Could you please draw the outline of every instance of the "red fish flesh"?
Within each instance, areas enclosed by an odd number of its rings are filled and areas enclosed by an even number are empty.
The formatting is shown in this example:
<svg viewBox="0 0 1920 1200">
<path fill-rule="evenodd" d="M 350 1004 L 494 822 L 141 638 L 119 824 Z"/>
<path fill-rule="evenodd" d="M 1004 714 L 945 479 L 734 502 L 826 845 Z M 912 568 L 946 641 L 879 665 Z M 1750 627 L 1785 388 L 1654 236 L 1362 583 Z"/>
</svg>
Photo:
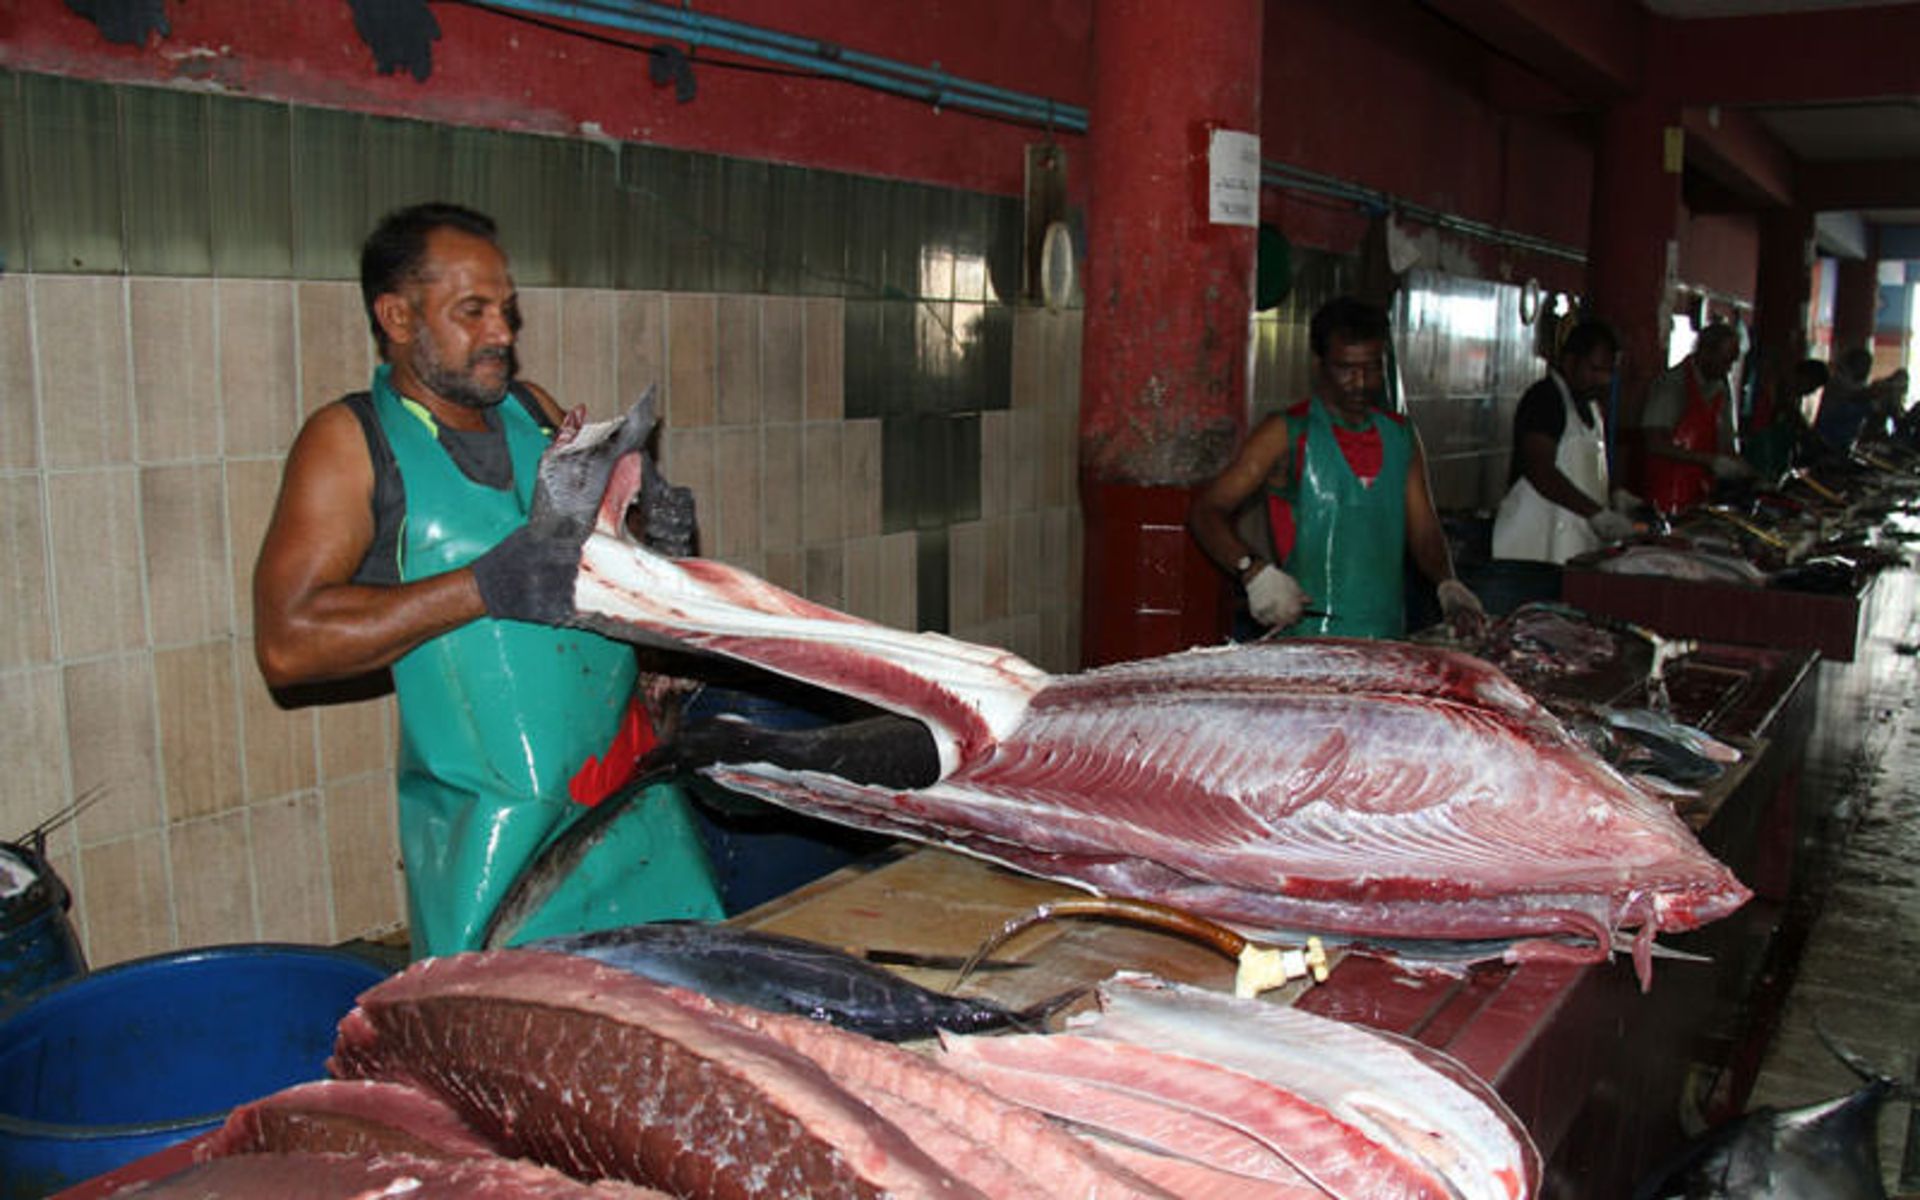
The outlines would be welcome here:
<svg viewBox="0 0 1920 1200">
<path fill-rule="evenodd" d="M 399 1156 L 422 1158 L 481 1158 L 499 1156 L 500 1148 L 471 1130 L 445 1102 L 419 1089 L 395 1083 L 359 1080 L 327 1080 L 293 1086 L 233 1110 L 222 1127 L 195 1150 L 198 1158 L 214 1158 L 246 1153 L 293 1152 Z"/>
<path fill-rule="evenodd" d="M 620 1182 L 584 1183 L 536 1164 L 497 1157 L 474 1159 L 436 1159 L 299 1152 L 242 1154 L 201 1163 L 168 1177 L 113 1193 L 117 1200 L 335 1200 L 345 1197 L 389 1197 L 407 1200 L 669 1200 L 667 1193 Z"/>
<path fill-rule="evenodd" d="M 1072 1123 L 1175 1159 L 1186 1159 L 1286 1190 L 1305 1186 L 1346 1200 L 1521 1200 L 1536 1193 L 1540 1177 L 1539 1157 L 1528 1135 L 1497 1094 L 1458 1064 L 1424 1046 L 1292 1009 L 1135 976 L 1121 976 L 1100 987 L 1101 1013 L 1065 1035 L 943 1036 L 943 1061 L 1008 1095 Z"/>
<path fill-rule="evenodd" d="M 1165 1193 L 1106 1163 L 1036 1114 L 1017 1108 L 917 1055 L 816 1022 L 729 1005 L 573 956 L 531 951 L 501 951 L 425 960 L 364 993 L 341 1025 L 330 1068 L 336 1075 L 412 1083 L 445 1099 L 471 1127 L 515 1153 L 582 1178 L 620 1178 L 686 1196 L 1017 1200 L 1054 1193 L 1049 1179 L 1073 1195 L 1119 1200 L 1165 1200 Z"/>
<path fill-rule="evenodd" d="M 1723 917 L 1750 895 L 1665 806 L 1646 797 L 1571 737 L 1552 716 L 1489 664 L 1457 653 L 1405 643 L 1305 640 L 1199 650 L 1056 677 L 1004 650 L 883 626 L 814 604 L 722 562 L 668 559 L 632 541 L 622 518 L 646 469 L 626 433 L 594 437 L 595 453 L 618 453 L 575 587 L 577 621 L 611 635 L 714 652 L 858 698 L 921 723 L 938 747 L 939 780 L 914 790 L 856 783 L 827 772 L 740 761 L 707 768 L 721 784 L 827 820 L 943 846 L 1099 893 L 1151 900 L 1211 916 L 1250 931 L 1311 930 L 1385 939 L 1510 939 L 1508 957 L 1605 958 L 1617 929 L 1636 928 L 1635 961 L 1647 980 L 1653 935 Z"/>
</svg>

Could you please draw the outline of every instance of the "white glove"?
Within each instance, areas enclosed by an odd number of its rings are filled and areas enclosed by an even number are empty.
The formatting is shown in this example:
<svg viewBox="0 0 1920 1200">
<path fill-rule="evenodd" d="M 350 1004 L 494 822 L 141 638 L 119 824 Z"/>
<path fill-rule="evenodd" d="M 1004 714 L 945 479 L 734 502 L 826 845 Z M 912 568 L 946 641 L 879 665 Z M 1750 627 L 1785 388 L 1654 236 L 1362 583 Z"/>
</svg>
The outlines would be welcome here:
<svg viewBox="0 0 1920 1200">
<path fill-rule="evenodd" d="M 1438 584 L 1436 596 L 1444 617 L 1458 633 L 1474 633 L 1483 629 L 1487 618 L 1483 607 L 1475 594 L 1457 579 L 1450 578 Z"/>
<path fill-rule="evenodd" d="M 1633 521 L 1625 515 L 1610 509 L 1601 509 L 1588 517 L 1587 521 L 1592 532 L 1604 542 L 1616 542 L 1631 536 L 1635 529 Z"/>
<path fill-rule="evenodd" d="M 1728 455 L 1716 455 L 1712 458 L 1711 469 L 1716 478 L 1720 480 L 1733 480 L 1750 477 L 1756 474 L 1756 470 L 1742 459 Z"/>
<path fill-rule="evenodd" d="M 1308 596 L 1292 577 L 1272 564 L 1264 564 L 1245 586 L 1250 611 L 1255 620 L 1274 628 L 1286 628 L 1299 620 L 1308 603 Z"/>
<path fill-rule="evenodd" d="M 1627 513 L 1647 507 L 1646 501 L 1640 497 L 1623 488 L 1617 488 L 1612 491 L 1610 498 L 1610 507 L 1618 512 Z"/>
</svg>

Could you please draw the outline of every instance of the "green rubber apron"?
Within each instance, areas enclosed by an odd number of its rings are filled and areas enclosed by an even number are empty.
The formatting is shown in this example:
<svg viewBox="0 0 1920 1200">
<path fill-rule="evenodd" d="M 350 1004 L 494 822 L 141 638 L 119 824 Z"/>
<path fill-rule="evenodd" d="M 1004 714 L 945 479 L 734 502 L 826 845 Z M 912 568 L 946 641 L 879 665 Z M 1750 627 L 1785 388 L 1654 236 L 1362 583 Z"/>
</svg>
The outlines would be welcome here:
<svg viewBox="0 0 1920 1200">
<path fill-rule="evenodd" d="M 1335 437 L 1332 415 L 1316 396 L 1309 404 L 1308 420 L 1292 503 L 1295 542 L 1283 565 L 1312 599 L 1311 608 L 1329 615 L 1304 618 L 1282 631 L 1285 635 L 1392 638 L 1404 635 L 1405 484 L 1413 443 L 1404 425 L 1373 411 L 1364 425 L 1350 428 L 1378 430 L 1382 445 L 1382 468 L 1370 486 L 1355 475 Z"/>
<path fill-rule="evenodd" d="M 567 781 L 586 759 L 606 751 L 634 694 L 637 673 L 632 648 L 589 632 L 484 618 L 418 646 L 391 667 L 402 716 L 397 805 L 415 957 L 474 949 L 499 899 L 542 846 L 587 810 L 569 799 Z M 391 445 L 404 488 L 407 514 L 399 544 L 399 578 L 409 582 L 463 567 L 525 521 L 546 434 L 516 401 L 497 406 L 512 466 L 513 485 L 497 490 L 470 481 L 439 444 L 435 421 L 425 408 L 396 394 L 384 365 L 373 376 L 374 409 Z M 658 786 L 631 806 L 550 900 L 524 924 L 514 940 L 672 918 L 719 919 L 723 914 L 713 873 L 680 789 Z"/>
</svg>

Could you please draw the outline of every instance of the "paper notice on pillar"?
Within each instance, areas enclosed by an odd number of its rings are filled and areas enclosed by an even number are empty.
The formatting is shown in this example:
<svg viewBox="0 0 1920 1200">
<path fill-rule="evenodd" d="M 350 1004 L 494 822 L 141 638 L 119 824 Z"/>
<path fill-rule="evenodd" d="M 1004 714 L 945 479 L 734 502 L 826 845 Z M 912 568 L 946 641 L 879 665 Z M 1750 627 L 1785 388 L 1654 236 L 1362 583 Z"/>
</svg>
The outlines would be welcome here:
<svg viewBox="0 0 1920 1200">
<path fill-rule="evenodd" d="M 1258 225 L 1260 173 L 1259 138 L 1255 134 L 1216 128 L 1211 133 L 1209 148 L 1209 223 L 1252 227 Z"/>
</svg>

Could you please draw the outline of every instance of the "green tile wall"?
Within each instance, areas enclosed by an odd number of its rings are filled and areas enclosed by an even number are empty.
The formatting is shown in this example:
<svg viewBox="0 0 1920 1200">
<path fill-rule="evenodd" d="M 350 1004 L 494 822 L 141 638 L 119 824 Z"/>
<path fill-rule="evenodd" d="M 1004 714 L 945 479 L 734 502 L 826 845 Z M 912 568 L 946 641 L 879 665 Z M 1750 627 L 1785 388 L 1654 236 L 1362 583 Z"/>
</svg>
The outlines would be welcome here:
<svg viewBox="0 0 1920 1200">
<path fill-rule="evenodd" d="M 210 106 L 209 137 L 215 186 L 212 195 L 214 274 L 225 277 L 286 278 L 293 272 L 292 155 L 291 109 L 284 104 L 223 100 Z"/>
<path fill-rule="evenodd" d="M 29 214 L 28 252 L 20 267 L 38 272 L 115 273 L 126 269 L 120 175 L 119 90 L 112 87 L 32 74 L 21 79 L 26 145 L 26 194 Z"/>
<path fill-rule="evenodd" d="M 294 241 L 294 273 L 298 278 L 320 280 L 357 279 L 359 246 L 372 224 L 363 168 L 367 142 L 366 118 L 358 115 L 314 108 L 294 108 L 291 117 Z"/>
<path fill-rule="evenodd" d="M 21 78 L 10 73 L 0 73 L 0 270 L 25 270 L 29 266 L 27 250 L 28 230 L 26 199 L 27 141 Z"/>
<path fill-rule="evenodd" d="M 125 177 L 133 186 L 125 218 L 128 270 L 139 275 L 204 276 L 214 274 L 214 211 L 208 124 L 209 99 L 205 94 L 134 88 L 123 96 L 126 133 L 122 147 Z"/>
</svg>

